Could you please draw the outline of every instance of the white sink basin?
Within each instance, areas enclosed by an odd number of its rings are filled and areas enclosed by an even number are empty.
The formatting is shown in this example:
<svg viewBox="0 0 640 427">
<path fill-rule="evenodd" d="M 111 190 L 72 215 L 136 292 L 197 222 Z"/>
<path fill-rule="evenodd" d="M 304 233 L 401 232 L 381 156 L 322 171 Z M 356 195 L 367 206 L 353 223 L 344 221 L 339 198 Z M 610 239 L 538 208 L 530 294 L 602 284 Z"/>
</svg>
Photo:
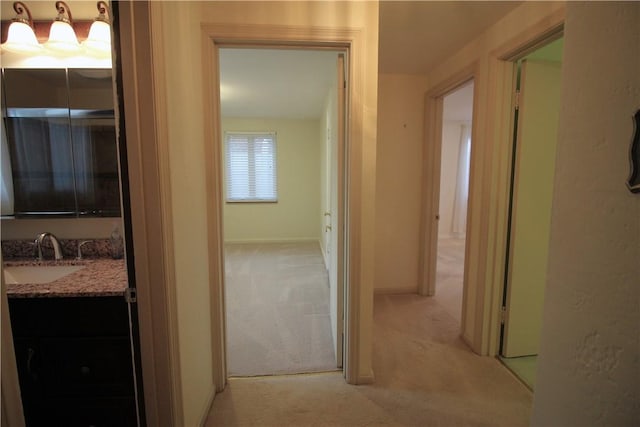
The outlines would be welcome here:
<svg viewBox="0 0 640 427">
<path fill-rule="evenodd" d="M 10 284 L 40 284 L 52 282 L 75 272 L 86 267 L 84 266 L 11 266 L 3 268 L 4 272 L 5 283 Z"/>
</svg>

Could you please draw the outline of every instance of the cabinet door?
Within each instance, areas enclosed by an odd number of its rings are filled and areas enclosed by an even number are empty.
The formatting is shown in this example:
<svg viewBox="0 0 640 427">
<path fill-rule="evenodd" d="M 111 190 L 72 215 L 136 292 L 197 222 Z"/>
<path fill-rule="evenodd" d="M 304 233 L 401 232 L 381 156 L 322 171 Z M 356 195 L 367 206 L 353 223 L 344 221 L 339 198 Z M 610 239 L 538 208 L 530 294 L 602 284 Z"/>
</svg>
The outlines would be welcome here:
<svg viewBox="0 0 640 427">
<path fill-rule="evenodd" d="M 69 107 L 66 71 L 65 69 L 4 69 L 3 73 L 5 84 L 5 101 L 7 110 L 22 109 L 41 110 L 43 116 L 66 114 Z M 62 110 L 57 112 L 51 110 Z"/>
<path fill-rule="evenodd" d="M 75 172 L 74 177 L 78 208 L 78 215 L 83 216 L 120 216 L 120 191 L 115 126 L 113 118 L 71 118 L 71 126 Z"/>
<path fill-rule="evenodd" d="M 14 347 L 22 400 L 25 414 L 32 414 L 37 407 L 37 402 L 41 401 L 43 393 L 42 384 L 42 367 L 40 349 L 37 339 L 31 338 L 16 338 L 14 341 Z"/>
<path fill-rule="evenodd" d="M 75 172 L 75 183 L 79 215 L 84 216 L 120 216 L 120 198 L 118 157 L 113 102 L 112 74 L 110 69 L 68 69 L 69 85 L 69 101 Z"/>
<path fill-rule="evenodd" d="M 5 94 L 5 120 L 7 141 L 10 155 L 14 194 L 14 211 L 16 215 L 51 214 L 74 216 L 76 211 L 73 168 L 73 159 L 69 124 L 68 101 L 66 81 L 66 73 L 65 69 L 45 70 L 5 69 L 3 73 Z"/>
<path fill-rule="evenodd" d="M 114 116 L 114 101 L 112 77 L 112 73 L 110 69 L 68 69 L 69 89 L 69 107 L 71 110 L 71 116 L 84 115 L 84 116 L 97 114 Z"/>
<path fill-rule="evenodd" d="M 120 216 L 120 195 L 118 153 L 115 127 L 112 77 L 110 69 L 4 69 L 3 74 L 4 95 L 3 100 L 5 126 L 11 161 L 14 195 L 14 214 L 24 217 L 35 215 L 79 216 Z"/>
<path fill-rule="evenodd" d="M 89 399 L 79 400 L 75 399 L 71 400 L 61 399 L 49 402 L 45 409 L 50 418 L 48 424 L 43 424 L 48 427 L 52 425 L 68 427 L 135 427 L 137 424 L 135 404 L 133 399 L 113 398 L 115 399 L 99 399 L 101 400 Z"/>
<path fill-rule="evenodd" d="M 130 341 L 125 337 L 97 337 L 95 338 L 43 338 L 40 343 L 42 359 L 42 374 L 43 392 L 46 397 L 103 397 L 116 396 L 133 398 L 134 394 L 133 385 L 131 348 Z"/>
</svg>

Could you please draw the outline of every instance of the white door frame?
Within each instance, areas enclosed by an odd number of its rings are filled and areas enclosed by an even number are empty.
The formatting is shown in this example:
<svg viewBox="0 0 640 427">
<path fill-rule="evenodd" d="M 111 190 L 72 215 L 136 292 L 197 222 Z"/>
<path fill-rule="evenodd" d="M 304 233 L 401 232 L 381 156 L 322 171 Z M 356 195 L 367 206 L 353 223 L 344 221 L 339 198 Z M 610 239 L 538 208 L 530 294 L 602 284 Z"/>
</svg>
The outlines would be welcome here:
<svg viewBox="0 0 640 427">
<path fill-rule="evenodd" d="M 481 355 L 498 355 L 500 317 L 505 265 L 512 136 L 511 109 L 514 78 L 512 60 L 518 55 L 523 55 L 535 49 L 563 30 L 564 9 L 560 9 L 543 20 L 523 29 L 520 33 L 509 39 L 487 55 L 480 56 L 464 65 L 455 73 L 435 83 L 425 98 L 425 147 L 423 155 L 423 183 L 430 183 L 424 187 L 422 204 L 419 291 L 420 295 L 432 295 L 435 284 L 435 259 L 437 240 L 437 214 L 439 186 L 439 165 L 442 110 L 442 96 L 466 80 L 474 78 L 474 98 L 470 178 L 461 333 L 463 339 L 473 351 Z"/>
<path fill-rule="evenodd" d="M 17 367 L 9 309 L 6 289 L 6 285 L 2 268 L 0 268 L 0 322 L 1 330 L 0 347 L 2 350 L 0 369 L 2 373 L 0 377 L 0 400 L 1 424 L 16 427 L 21 427 L 25 426 L 25 421 L 23 411 Z M 3 263 L 2 255 L 0 252 L 0 267 Z"/>
<path fill-rule="evenodd" d="M 326 158 L 327 200 L 328 211 L 323 213 L 321 221 L 321 250 L 324 264 L 329 276 L 327 280 L 332 281 L 331 275 L 336 274 L 336 290 L 335 301 L 337 306 L 335 327 L 336 331 L 334 353 L 335 351 L 336 368 L 342 369 L 344 364 L 343 340 L 344 332 L 344 297 L 345 285 L 348 279 L 345 275 L 345 265 L 349 262 L 345 258 L 345 241 L 346 229 L 345 205 L 347 201 L 345 197 L 346 191 L 345 175 L 347 171 L 345 167 L 346 141 L 345 119 L 346 99 L 345 94 L 347 81 L 345 73 L 347 65 L 348 51 L 344 48 L 321 46 L 323 47 L 301 45 L 265 44 L 256 44 L 255 42 L 229 41 L 225 39 L 225 42 L 216 44 L 216 56 L 221 48 L 242 48 L 269 49 L 280 48 L 285 49 L 334 51 L 336 55 L 336 87 L 330 90 L 336 90 L 336 101 L 337 105 L 335 121 L 331 126 L 336 128 L 336 142 L 327 142 L 325 152 L 320 154 Z M 220 176 L 222 180 L 224 165 L 218 165 L 221 169 Z M 224 260 L 224 238 L 222 238 L 222 252 Z M 223 306 L 223 315 L 226 320 L 226 306 Z M 223 295 L 226 281 L 223 273 Z M 331 318 L 331 327 L 334 328 L 334 318 Z M 225 202 L 224 196 L 220 202 L 222 207 Z M 225 152 L 221 151 L 219 153 L 221 159 Z M 222 138 L 218 144 L 226 143 Z M 215 58 L 219 62 L 219 55 Z M 222 144 L 218 148 L 222 151 Z"/>
<path fill-rule="evenodd" d="M 222 211 L 222 161 L 220 157 L 222 143 L 220 133 L 220 107 L 218 49 L 222 47 L 289 47 L 313 49 L 337 49 L 346 51 L 348 56 L 348 82 L 346 109 L 345 192 L 346 198 L 344 227 L 346 252 L 344 271 L 346 280 L 344 284 L 346 297 L 344 323 L 345 340 L 344 353 L 344 374 L 347 382 L 354 384 L 372 382 L 372 376 L 359 374 L 360 332 L 359 324 L 360 310 L 360 265 L 359 261 L 360 235 L 362 168 L 361 150 L 363 141 L 362 114 L 357 108 L 362 91 L 362 79 L 353 77 L 362 75 L 363 70 L 362 37 L 361 32 L 356 30 L 327 28 L 308 28 L 288 26 L 263 26 L 216 24 L 203 24 L 201 28 L 204 94 L 205 140 L 210 142 L 205 145 L 207 203 L 209 254 L 211 281 L 211 292 L 214 383 L 218 392 L 223 390 L 226 384 L 224 283 Z"/>
<path fill-rule="evenodd" d="M 469 82 L 475 79 L 478 72 L 478 63 L 474 62 L 463 70 L 429 90 L 425 96 L 425 148 L 423 152 L 423 181 L 431 184 L 424 187 L 422 205 L 422 229 L 419 261 L 420 274 L 419 295 L 435 296 L 436 286 L 437 252 L 439 216 L 439 203 L 440 193 L 443 105 L 444 97 Z M 469 248 L 475 241 L 474 227 L 471 221 L 467 220 L 465 243 L 465 253 L 461 319 L 461 328 L 465 325 L 467 297 L 467 271 L 469 264 Z M 471 197 L 474 184 L 474 166 L 477 162 L 473 141 L 472 143 L 469 177 L 469 198 L 467 204 L 467 217 L 471 215 L 474 202 Z M 471 140 L 475 141 L 477 130 L 476 122 L 477 98 L 477 85 L 474 85 Z"/>
</svg>

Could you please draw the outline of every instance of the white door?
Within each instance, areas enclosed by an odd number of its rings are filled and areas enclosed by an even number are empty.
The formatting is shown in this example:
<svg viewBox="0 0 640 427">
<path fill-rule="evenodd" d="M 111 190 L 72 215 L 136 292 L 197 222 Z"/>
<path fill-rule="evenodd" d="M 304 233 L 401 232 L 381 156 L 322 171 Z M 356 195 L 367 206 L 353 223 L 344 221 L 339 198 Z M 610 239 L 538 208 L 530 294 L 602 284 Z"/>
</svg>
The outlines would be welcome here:
<svg viewBox="0 0 640 427">
<path fill-rule="evenodd" d="M 325 241 L 327 245 L 327 250 L 330 291 L 330 312 L 332 333 L 337 367 L 342 367 L 343 353 L 343 335 L 344 291 L 343 281 L 344 234 L 342 229 L 344 221 L 343 196 L 344 141 L 345 137 L 344 105 L 345 101 L 344 93 L 345 71 L 344 55 L 340 54 L 337 60 L 337 84 L 334 108 L 335 114 L 331 120 L 333 124 L 328 146 L 329 180 L 329 210 L 325 222 Z"/>
<path fill-rule="evenodd" d="M 538 353 L 546 278 L 551 207 L 554 175 L 560 90 L 560 63 L 528 60 L 522 62 L 515 153 L 510 239 L 510 245 L 505 306 L 505 321 L 503 335 L 502 355 L 506 357 L 533 355 Z"/>
</svg>

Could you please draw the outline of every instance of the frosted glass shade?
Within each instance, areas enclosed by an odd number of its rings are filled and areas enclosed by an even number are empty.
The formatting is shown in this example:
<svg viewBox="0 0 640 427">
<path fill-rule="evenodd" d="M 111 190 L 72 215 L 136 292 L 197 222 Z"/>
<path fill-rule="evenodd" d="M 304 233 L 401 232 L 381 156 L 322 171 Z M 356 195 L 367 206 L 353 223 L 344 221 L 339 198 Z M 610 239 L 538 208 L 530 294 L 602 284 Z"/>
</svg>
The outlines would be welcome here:
<svg viewBox="0 0 640 427">
<path fill-rule="evenodd" d="M 12 22 L 9 27 L 6 42 L 2 44 L 2 49 L 14 52 L 37 52 L 43 49 L 37 40 L 34 31 L 28 24 L 21 22 Z"/>
<path fill-rule="evenodd" d="M 108 56 L 111 52 L 111 40 L 110 25 L 103 21 L 94 21 L 90 28 L 88 38 L 81 45 L 90 53 L 95 55 Z"/>
<path fill-rule="evenodd" d="M 74 52 L 80 50 L 80 45 L 73 29 L 70 24 L 62 21 L 54 21 L 51 26 L 48 41 L 45 43 L 45 47 L 52 50 L 66 52 Z"/>
</svg>

